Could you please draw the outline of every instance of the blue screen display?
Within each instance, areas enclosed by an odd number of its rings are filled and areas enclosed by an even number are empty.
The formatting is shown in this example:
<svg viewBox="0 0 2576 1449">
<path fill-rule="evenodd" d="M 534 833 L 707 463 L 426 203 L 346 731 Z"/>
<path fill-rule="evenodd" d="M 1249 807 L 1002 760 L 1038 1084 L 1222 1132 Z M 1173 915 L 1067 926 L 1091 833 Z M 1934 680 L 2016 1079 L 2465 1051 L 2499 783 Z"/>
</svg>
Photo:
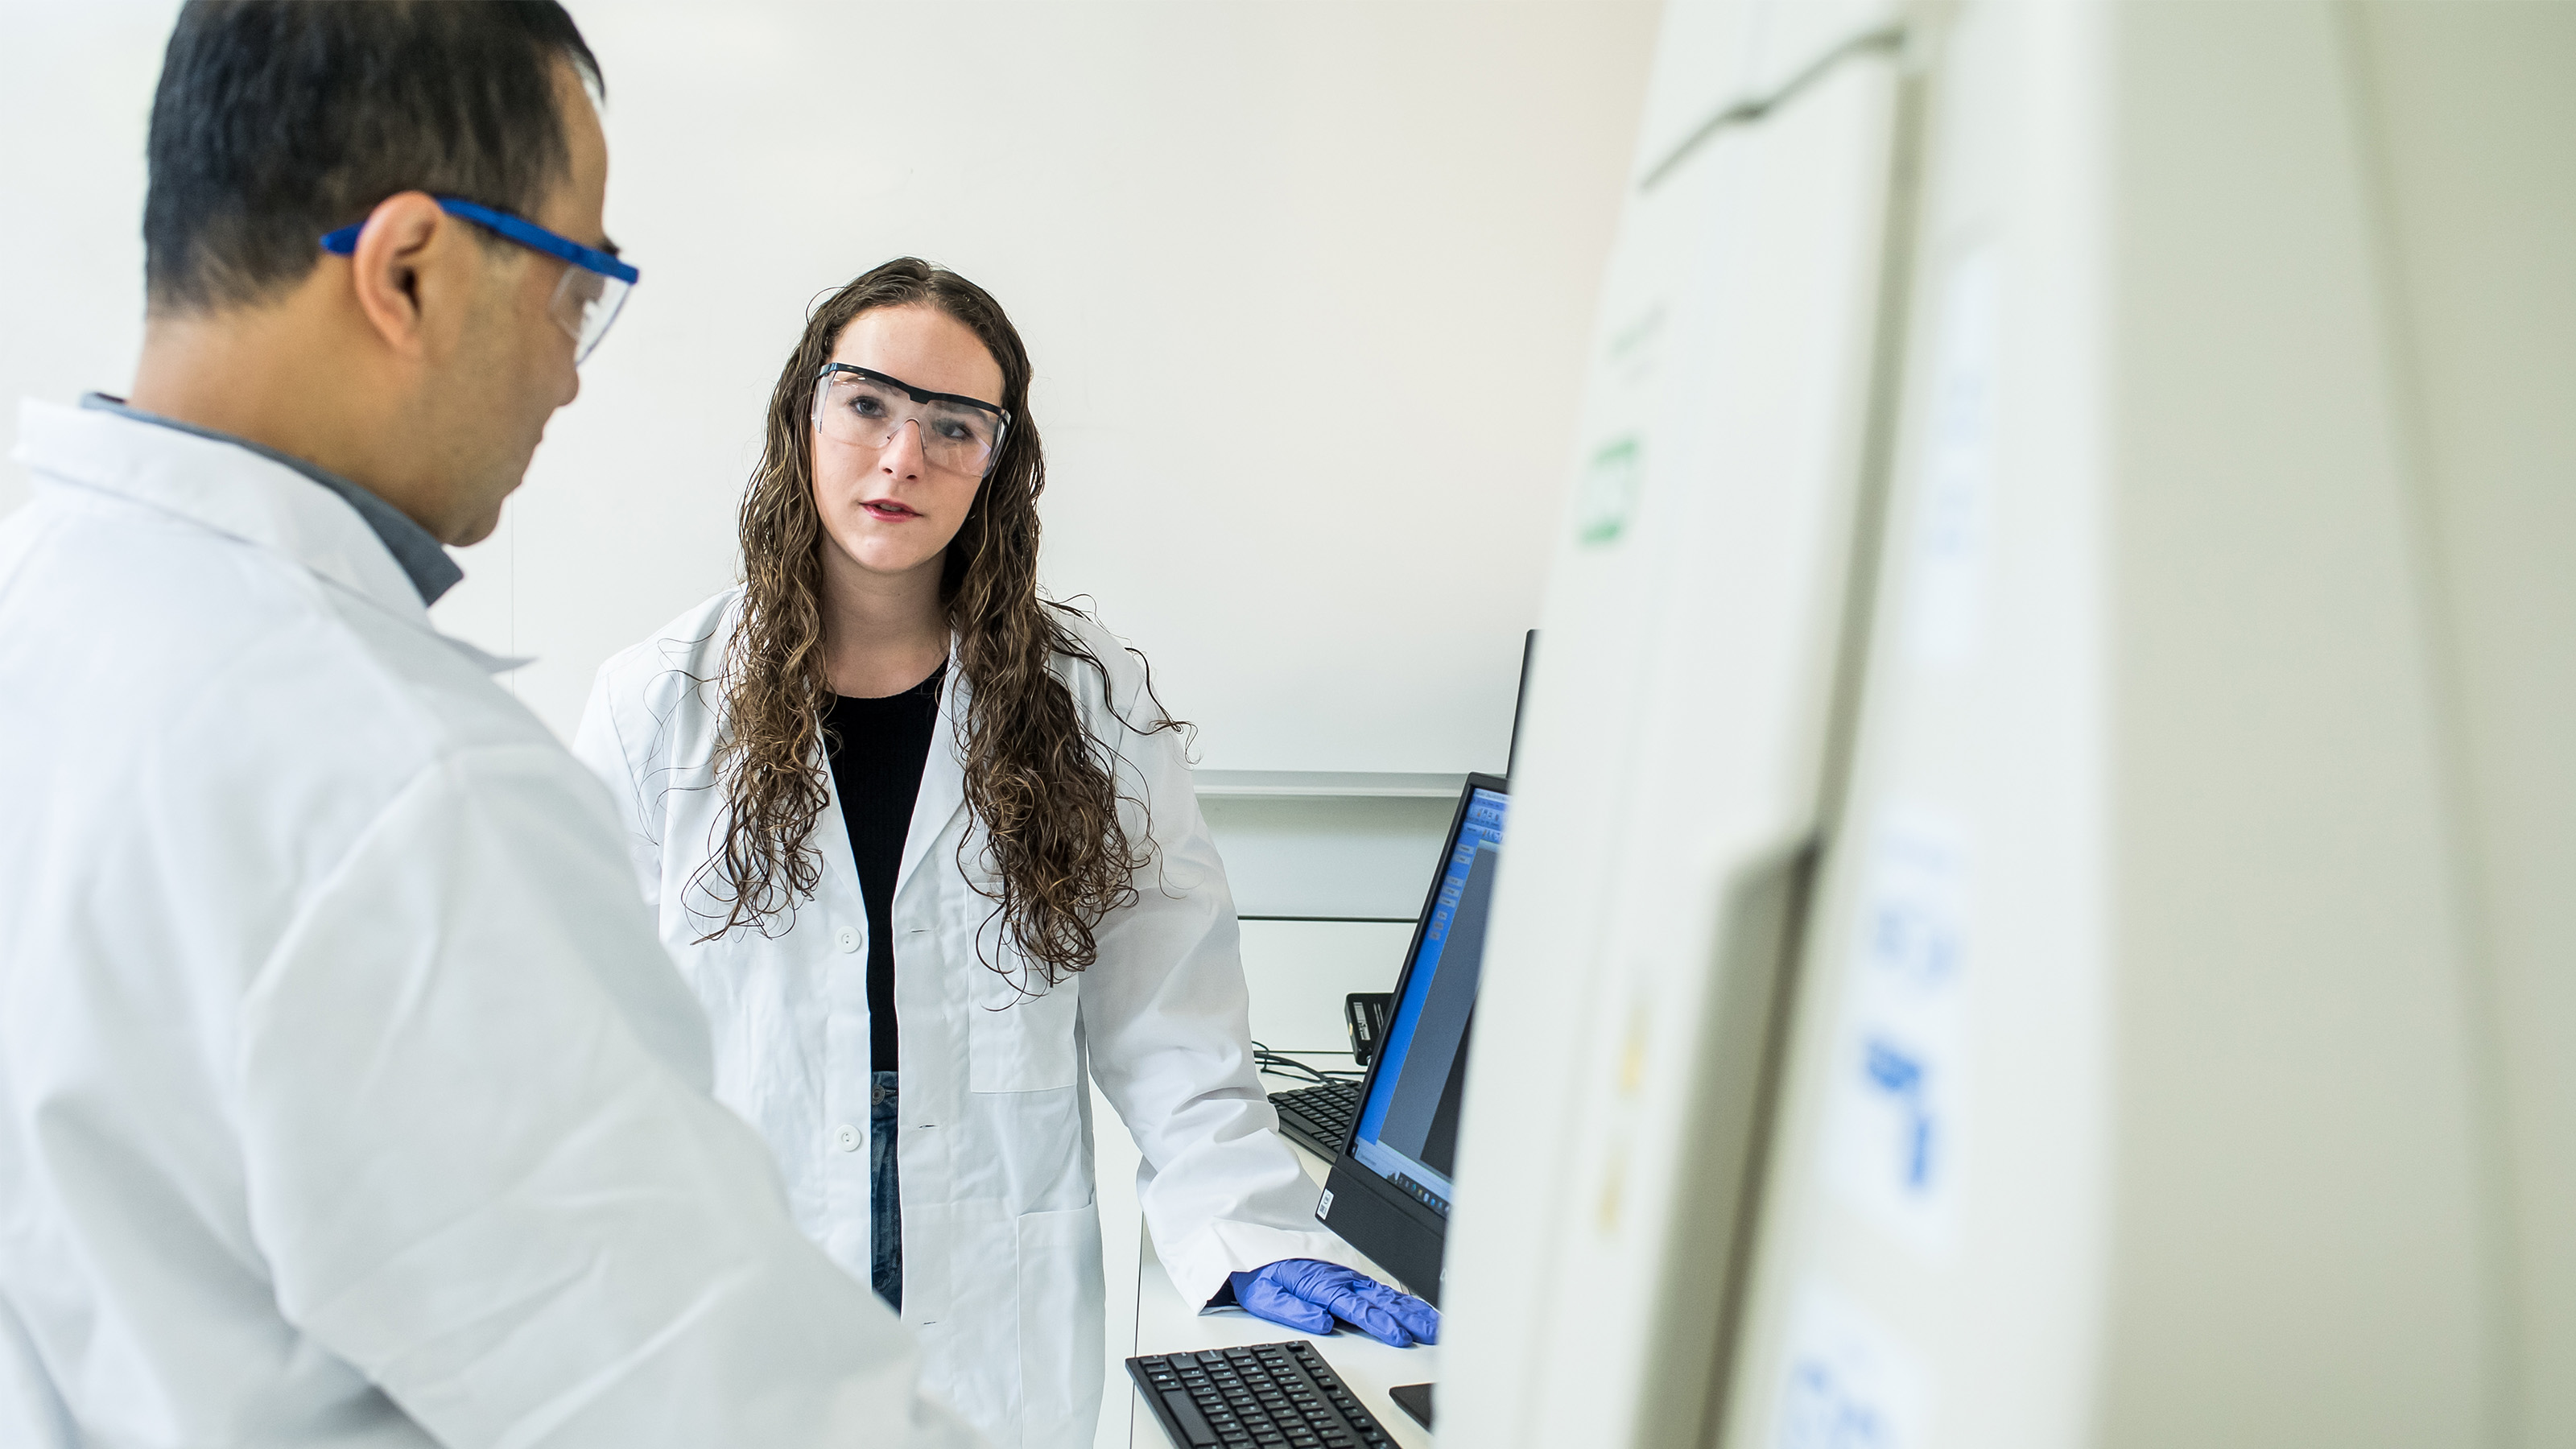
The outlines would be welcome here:
<svg viewBox="0 0 2576 1449">
<path fill-rule="evenodd" d="M 1508 803 L 1504 794 L 1477 787 L 1471 793 L 1413 962 L 1388 1027 L 1386 1041 L 1354 1137 L 1352 1155 L 1363 1165 L 1445 1217 L 1452 1193 L 1457 1117 L 1471 1020 L 1484 950 L 1487 918 Z"/>
</svg>

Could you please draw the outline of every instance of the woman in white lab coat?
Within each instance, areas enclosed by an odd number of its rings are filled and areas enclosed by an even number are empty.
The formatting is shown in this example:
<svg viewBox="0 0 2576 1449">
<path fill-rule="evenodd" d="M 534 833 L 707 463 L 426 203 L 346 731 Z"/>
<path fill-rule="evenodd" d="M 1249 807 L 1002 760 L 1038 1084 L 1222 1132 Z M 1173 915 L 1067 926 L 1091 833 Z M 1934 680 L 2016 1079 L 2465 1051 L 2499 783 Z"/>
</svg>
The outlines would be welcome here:
<svg viewBox="0 0 2576 1449">
<path fill-rule="evenodd" d="M 1103 1384 L 1103 1297 L 1086 1067 L 1142 1149 L 1140 1200 L 1158 1255 L 1186 1301 L 1229 1303 L 1316 1332 L 1343 1318 L 1392 1343 L 1433 1336 L 1431 1308 L 1351 1270 L 1352 1252 L 1312 1220 L 1316 1191 L 1281 1138 L 1252 1066 L 1232 897 L 1193 794 L 1180 740 L 1136 656 L 1081 612 L 1042 600 L 1035 588 L 1043 459 L 1027 403 L 1031 364 L 994 299 L 957 275 L 905 258 L 864 274 L 815 310 L 771 398 L 765 454 L 740 510 L 745 584 L 707 601 L 602 668 L 576 747 L 617 796 L 661 931 L 711 1020 L 718 1095 L 759 1127 L 781 1162 L 796 1220 L 844 1267 L 873 1284 L 922 1337 L 925 1379 L 1002 1445 L 1088 1445 Z"/>
</svg>

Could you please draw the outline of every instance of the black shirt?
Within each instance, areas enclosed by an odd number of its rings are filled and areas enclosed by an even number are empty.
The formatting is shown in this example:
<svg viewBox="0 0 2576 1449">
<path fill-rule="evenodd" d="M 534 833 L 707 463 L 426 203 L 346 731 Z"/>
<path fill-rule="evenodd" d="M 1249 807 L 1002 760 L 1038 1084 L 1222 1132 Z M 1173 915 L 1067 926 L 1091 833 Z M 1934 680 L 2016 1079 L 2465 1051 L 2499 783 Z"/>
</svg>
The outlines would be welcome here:
<svg viewBox="0 0 2576 1449">
<path fill-rule="evenodd" d="M 894 961 L 891 905 L 910 821 L 937 722 L 945 662 L 927 680 L 899 694 L 881 698 L 836 697 L 828 718 L 830 762 L 859 877 L 869 928 L 867 994 L 871 1018 L 871 1070 L 894 1071 L 898 1064 L 898 1036 L 893 987 Z"/>
</svg>

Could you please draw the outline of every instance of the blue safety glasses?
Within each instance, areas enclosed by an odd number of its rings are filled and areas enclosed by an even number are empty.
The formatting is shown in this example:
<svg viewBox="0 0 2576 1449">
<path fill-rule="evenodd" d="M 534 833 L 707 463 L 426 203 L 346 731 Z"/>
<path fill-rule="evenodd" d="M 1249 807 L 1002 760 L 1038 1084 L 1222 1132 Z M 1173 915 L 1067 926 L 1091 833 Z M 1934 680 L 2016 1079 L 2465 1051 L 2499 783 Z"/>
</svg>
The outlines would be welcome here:
<svg viewBox="0 0 2576 1449">
<path fill-rule="evenodd" d="M 488 229 L 507 240 L 570 263 L 549 302 L 549 313 L 576 342 L 576 363 L 586 360 L 615 320 L 631 287 L 641 278 L 638 269 L 604 252 L 584 246 L 516 216 L 453 197 L 437 197 L 442 210 Z M 353 255 L 364 222 L 329 232 L 319 239 L 324 251 L 343 256 Z"/>
</svg>

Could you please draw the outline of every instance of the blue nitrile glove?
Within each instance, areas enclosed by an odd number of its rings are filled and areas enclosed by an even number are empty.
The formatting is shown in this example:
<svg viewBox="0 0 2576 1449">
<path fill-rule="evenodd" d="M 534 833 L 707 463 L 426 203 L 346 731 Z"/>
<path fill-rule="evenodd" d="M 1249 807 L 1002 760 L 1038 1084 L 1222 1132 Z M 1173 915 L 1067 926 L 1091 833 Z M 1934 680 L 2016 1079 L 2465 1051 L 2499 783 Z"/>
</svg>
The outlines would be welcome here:
<svg viewBox="0 0 2576 1449">
<path fill-rule="evenodd" d="M 1336 1316 L 1393 1348 L 1436 1342 L 1440 1315 L 1430 1304 L 1346 1267 L 1311 1259 L 1291 1259 L 1271 1263 L 1261 1269 L 1229 1275 L 1238 1304 L 1254 1315 L 1311 1333 L 1331 1333 Z"/>
</svg>

